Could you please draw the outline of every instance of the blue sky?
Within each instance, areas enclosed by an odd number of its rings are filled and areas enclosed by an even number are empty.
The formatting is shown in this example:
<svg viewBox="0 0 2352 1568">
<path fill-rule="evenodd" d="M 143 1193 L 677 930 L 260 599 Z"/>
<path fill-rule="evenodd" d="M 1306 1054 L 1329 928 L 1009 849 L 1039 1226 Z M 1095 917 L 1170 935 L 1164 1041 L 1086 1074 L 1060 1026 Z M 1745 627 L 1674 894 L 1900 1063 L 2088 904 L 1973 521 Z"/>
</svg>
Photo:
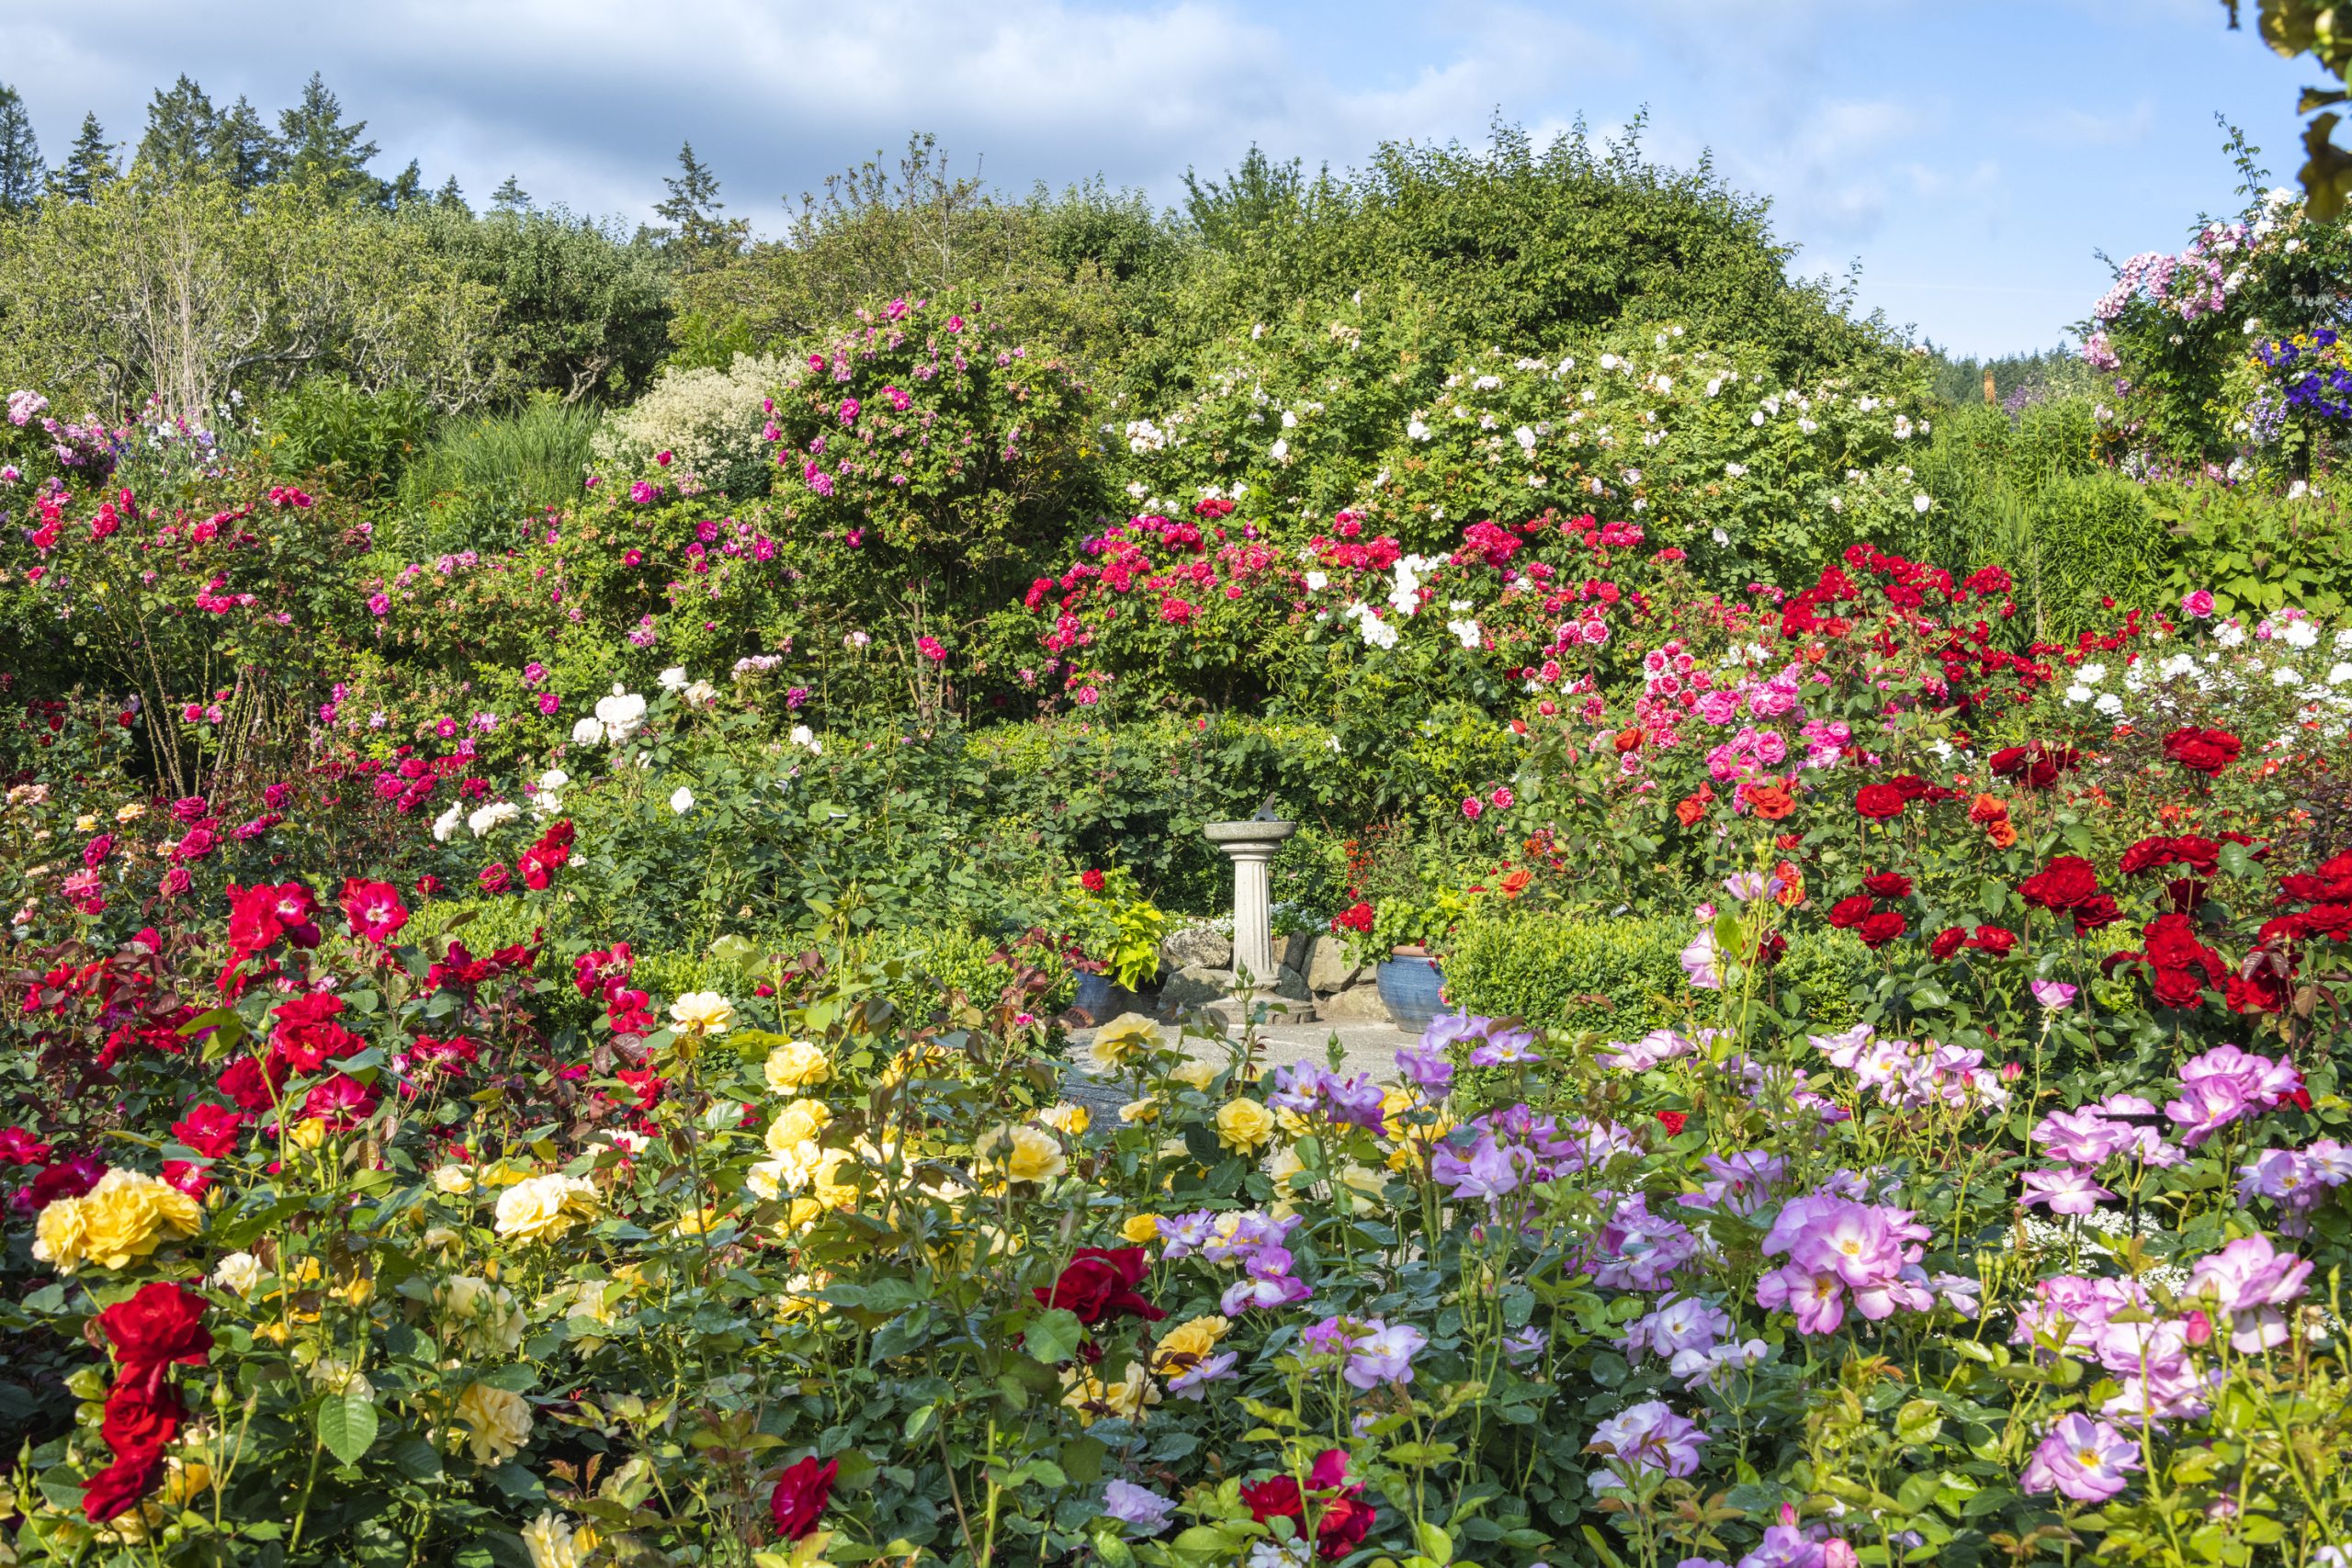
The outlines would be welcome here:
<svg viewBox="0 0 2352 1568">
<path fill-rule="evenodd" d="M 365 6 L 272 0 L 162 7 L 149 0 L 84 0 L 74 6 L 0 7 L 0 75 L 24 94 L 47 152 L 61 152 L 89 108 L 117 139 L 135 140 L 151 91 L 186 71 L 225 104 L 242 92 L 274 112 L 316 68 L 385 149 L 380 173 L 417 156 L 433 182 L 453 172 L 478 203 L 511 171 L 537 198 L 636 220 L 648 211 L 684 138 L 718 171 L 732 209 L 773 232 L 789 197 L 919 129 L 936 131 L 959 165 L 1019 190 L 1096 173 L 1173 202 L 1185 169 L 1223 170 L 1250 144 L 1346 169 L 1384 138 L 1481 141 L 1495 112 L 1544 136 L 1582 117 L 1605 133 L 1646 107 L 1652 153 L 1684 163 L 1707 151 L 1734 184 L 1773 197 L 1777 226 L 1809 272 L 1862 266 L 1859 300 L 1960 352 L 1992 353 L 2054 344 L 2108 281 L 2096 254 L 2178 246 L 2195 215 L 2236 205 L 2215 113 L 2245 127 L 2281 181 L 2300 162 L 2293 99 L 2313 68 L 2274 58 L 2251 32 L 2227 33 L 2217 0 L 1554 0 L 1553 4 L 1047 0 L 875 0 L 851 6 L 790 0 L 375 0 Z"/>
</svg>

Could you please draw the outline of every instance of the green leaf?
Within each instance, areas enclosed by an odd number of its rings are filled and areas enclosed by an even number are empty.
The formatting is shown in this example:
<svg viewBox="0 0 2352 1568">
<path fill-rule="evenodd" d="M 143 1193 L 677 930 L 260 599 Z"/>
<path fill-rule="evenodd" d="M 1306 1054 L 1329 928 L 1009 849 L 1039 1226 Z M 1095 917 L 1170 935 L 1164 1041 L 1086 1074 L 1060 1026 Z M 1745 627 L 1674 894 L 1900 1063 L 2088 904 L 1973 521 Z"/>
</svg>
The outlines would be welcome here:
<svg viewBox="0 0 2352 1568">
<path fill-rule="evenodd" d="M 346 1388 L 342 1393 L 326 1395 L 316 1413 L 319 1440 L 338 1461 L 346 1465 L 355 1463 L 372 1446 L 379 1430 L 379 1418 L 370 1395 L 354 1388 Z"/>
<path fill-rule="evenodd" d="M 1024 1332 L 1023 1348 L 1030 1356 L 1047 1365 L 1057 1365 L 1073 1359 L 1083 1333 L 1083 1325 L 1074 1313 L 1065 1309 L 1053 1309 L 1034 1315 Z"/>
<path fill-rule="evenodd" d="M 1449 1563 L 1453 1558 L 1453 1541 L 1448 1532 L 1432 1522 L 1423 1520 L 1416 1526 L 1415 1535 L 1417 1543 L 1422 1554 L 1440 1565 Z"/>
</svg>

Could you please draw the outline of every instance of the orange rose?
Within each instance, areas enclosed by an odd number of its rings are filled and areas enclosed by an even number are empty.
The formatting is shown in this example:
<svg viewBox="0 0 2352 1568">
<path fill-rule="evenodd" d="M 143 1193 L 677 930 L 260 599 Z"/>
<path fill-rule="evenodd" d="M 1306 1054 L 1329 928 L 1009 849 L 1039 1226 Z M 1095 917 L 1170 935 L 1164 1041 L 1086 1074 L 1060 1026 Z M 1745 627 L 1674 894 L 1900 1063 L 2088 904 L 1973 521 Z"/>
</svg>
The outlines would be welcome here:
<svg viewBox="0 0 2352 1568">
<path fill-rule="evenodd" d="M 1684 798 L 1676 805 L 1675 813 L 1679 823 L 1686 828 L 1692 827 L 1702 818 L 1705 809 L 1704 805 L 1695 795 Z"/>
<path fill-rule="evenodd" d="M 2008 809 L 2001 799 L 1989 794 L 1978 794 L 1973 801 L 1968 813 L 1970 821 L 1981 824 L 2007 820 Z"/>
<path fill-rule="evenodd" d="M 1523 893 L 1532 881 L 1532 874 L 1525 869 L 1517 869 L 1505 875 L 1500 882 L 1500 889 L 1505 897 L 1514 898 Z"/>
<path fill-rule="evenodd" d="M 1783 820 L 1793 812 L 1795 805 L 1793 798 L 1786 789 L 1776 784 L 1749 788 L 1747 792 L 1748 803 L 1759 818 L 1767 821 Z"/>
<path fill-rule="evenodd" d="M 1784 860 L 1776 863 L 1772 875 L 1781 885 L 1774 900 L 1783 908 L 1793 908 L 1804 900 L 1805 887 L 1802 873 L 1790 862 Z"/>
<path fill-rule="evenodd" d="M 2005 850 L 2014 845 L 2018 840 L 2018 833 L 2006 818 L 1987 825 L 1986 829 L 1988 837 L 1996 846 Z"/>
</svg>

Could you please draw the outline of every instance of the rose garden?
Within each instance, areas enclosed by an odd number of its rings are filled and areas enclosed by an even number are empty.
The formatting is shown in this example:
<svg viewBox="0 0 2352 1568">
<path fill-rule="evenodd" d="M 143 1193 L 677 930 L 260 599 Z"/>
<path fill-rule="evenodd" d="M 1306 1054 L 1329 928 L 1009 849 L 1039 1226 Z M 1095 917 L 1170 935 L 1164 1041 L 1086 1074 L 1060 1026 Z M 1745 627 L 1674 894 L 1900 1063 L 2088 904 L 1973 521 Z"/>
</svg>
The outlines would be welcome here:
<svg viewBox="0 0 2352 1568">
<path fill-rule="evenodd" d="M 1005 251 L 970 276 L 928 276 L 885 240 L 940 217 L 920 143 L 895 194 L 821 211 L 786 246 L 731 238 L 705 191 L 658 243 L 545 213 L 124 175 L 0 219 L 0 911 L 1 1560 L 31 1563 L 1100 1563 L 1105 1568 L 1838 1568 L 2098 1562 L 2352 1568 L 2352 560 L 2332 478 L 2352 424 L 2346 226 L 2281 188 L 2121 265 L 2066 356 L 2002 367 L 2006 393 L 1787 274 L 1756 203 L 1629 150 L 1502 138 L 1491 154 L 1396 149 L 1325 204 L 1162 217 L 1092 188 L 994 209 Z M 172 222 L 239 265 L 270 247 L 345 270 L 327 302 L 289 269 L 220 310 L 313 346 L 174 381 L 154 328 L 96 321 Z M 1432 271 L 1415 215 L 1476 209 L 1534 252 L 1579 246 L 1578 212 L 1619 225 L 1605 298 L 1480 258 Z M 561 251 L 596 291 L 551 299 L 526 256 Z"/>
</svg>

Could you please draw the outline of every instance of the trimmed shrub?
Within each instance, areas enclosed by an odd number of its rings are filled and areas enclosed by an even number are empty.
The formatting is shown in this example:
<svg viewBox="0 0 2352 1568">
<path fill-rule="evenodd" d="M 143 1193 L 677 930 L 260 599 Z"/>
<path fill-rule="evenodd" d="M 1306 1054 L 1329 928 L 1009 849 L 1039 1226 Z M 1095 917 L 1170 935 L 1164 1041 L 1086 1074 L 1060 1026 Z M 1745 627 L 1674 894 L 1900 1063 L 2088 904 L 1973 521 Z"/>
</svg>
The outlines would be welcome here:
<svg viewBox="0 0 2352 1568">
<path fill-rule="evenodd" d="M 1627 1041 L 1659 1027 L 1685 1023 L 1676 1001 L 1686 990 L 1678 955 L 1692 933 L 1690 921 L 1664 919 L 1568 919 L 1539 914 L 1521 913 L 1467 923 L 1443 959 L 1446 993 L 1455 1006 L 1473 1014 L 1523 1017 L 1532 1023 Z M 1866 950 L 1844 932 L 1792 935 L 1787 955 L 1770 974 L 1767 1003 L 1815 1031 L 1840 1029 L 1861 1017 L 1862 1004 L 1855 993 L 1869 969 Z"/>
</svg>

